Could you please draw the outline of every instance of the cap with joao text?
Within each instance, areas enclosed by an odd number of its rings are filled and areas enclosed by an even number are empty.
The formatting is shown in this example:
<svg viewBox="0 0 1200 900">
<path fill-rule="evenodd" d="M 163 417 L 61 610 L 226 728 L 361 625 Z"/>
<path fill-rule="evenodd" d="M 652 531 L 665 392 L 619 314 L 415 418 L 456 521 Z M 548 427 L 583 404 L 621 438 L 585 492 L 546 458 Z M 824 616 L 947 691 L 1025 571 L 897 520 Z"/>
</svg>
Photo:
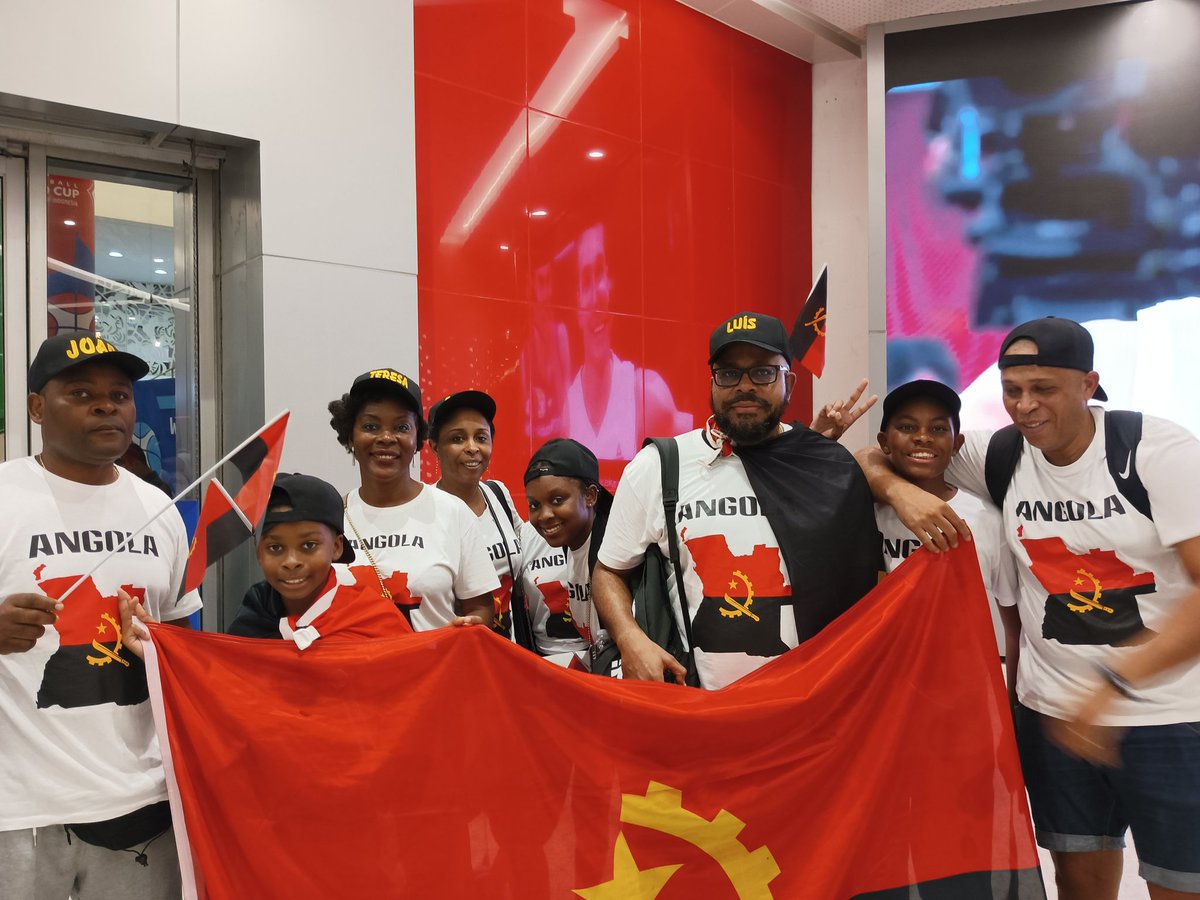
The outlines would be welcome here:
<svg viewBox="0 0 1200 900">
<path fill-rule="evenodd" d="M 276 478 L 272 488 L 260 533 L 265 534 L 275 525 L 284 523 L 307 522 L 317 522 L 328 526 L 335 535 L 343 538 L 343 552 L 334 562 L 348 564 L 355 560 L 355 552 L 343 534 L 344 522 L 344 505 L 341 496 L 333 486 L 319 478 L 310 475 L 281 473 Z"/>
<path fill-rule="evenodd" d="M 948 386 L 935 380 L 921 379 L 901 385 L 889 393 L 884 400 L 881 429 L 885 431 L 891 418 L 913 399 L 922 398 L 931 399 L 946 409 L 956 434 L 961 431 L 960 420 L 961 400 L 958 394 Z"/>
<path fill-rule="evenodd" d="M 149 365 L 139 357 L 127 352 L 119 350 L 109 342 L 86 332 L 62 333 L 45 340 L 39 348 L 28 371 L 27 385 L 30 393 L 40 393 L 50 380 L 77 366 L 101 360 L 118 368 L 134 381 L 143 377 L 149 372 Z"/>
<path fill-rule="evenodd" d="M 1047 316 L 1018 325 L 1005 338 L 1001 346 L 998 367 L 1004 369 L 1016 366 L 1031 365 L 1073 369 L 1090 373 L 1094 368 L 1094 344 L 1090 333 L 1079 323 L 1069 319 Z M 1036 343 L 1037 352 L 1030 354 L 1010 354 L 1006 352 L 1011 345 L 1023 339 Z M 1106 392 L 1098 384 L 1093 398 L 1103 401 L 1108 399 Z"/>
<path fill-rule="evenodd" d="M 735 343 L 745 343 L 778 353 L 790 361 L 792 357 L 787 329 L 782 321 L 772 316 L 751 312 L 743 312 L 732 316 L 717 327 L 710 338 L 710 350 L 709 365 L 728 346 Z"/>
<path fill-rule="evenodd" d="M 485 392 L 474 390 L 466 390 L 449 395 L 433 404 L 429 411 L 428 421 L 432 438 L 436 441 L 441 429 L 455 412 L 464 409 L 472 410 L 481 414 L 494 432 L 494 421 L 497 410 L 495 400 Z"/>
<path fill-rule="evenodd" d="M 355 378 L 349 393 L 354 398 L 366 392 L 380 389 L 391 390 L 400 395 L 416 413 L 419 420 L 423 415 L 420 389 L 417 381 L 394 369 L 388 368 L 380 368 L 368 371 Z"/>
</svg>

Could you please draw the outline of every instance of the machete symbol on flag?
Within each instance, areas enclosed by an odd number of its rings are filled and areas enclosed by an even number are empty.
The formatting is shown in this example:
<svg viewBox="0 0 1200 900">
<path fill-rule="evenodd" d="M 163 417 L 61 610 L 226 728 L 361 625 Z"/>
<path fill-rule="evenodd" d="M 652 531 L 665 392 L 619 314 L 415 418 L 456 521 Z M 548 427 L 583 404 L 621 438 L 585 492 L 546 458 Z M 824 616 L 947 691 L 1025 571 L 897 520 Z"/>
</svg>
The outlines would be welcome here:
<svg viewBox="0 0 1200 900">
<path fill-rule="evenodd" d="M 983 585 L 973 549 L 968 545 L 935 558 L 919 552 L 814 638 L 719 692 L 598 677 L 553 666 L 483 628 L 445 629 L 370 641 L 328 636 L 301 653 L 285 642 L 234 638 L 153 625 L 147 664 L 188 898 L 471 897 L 506 898 L 786 898 L 790 900 L 900 900 L 917 894 L 969 900 L 1031 900 L 1044 897 L 1023 783 Z"/>
</svg>

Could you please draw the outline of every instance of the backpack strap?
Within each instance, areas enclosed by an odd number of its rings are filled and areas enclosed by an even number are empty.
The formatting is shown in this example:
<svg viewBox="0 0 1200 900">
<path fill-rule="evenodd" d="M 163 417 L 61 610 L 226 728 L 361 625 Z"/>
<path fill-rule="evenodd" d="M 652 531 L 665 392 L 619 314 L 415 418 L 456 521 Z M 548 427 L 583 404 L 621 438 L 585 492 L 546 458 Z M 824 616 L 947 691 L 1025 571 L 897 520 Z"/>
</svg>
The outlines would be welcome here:
<svg viewBox="0 0 1200 900">
<path fill-rule="evenodd" d="M 513 512 L 498 482 L 493 480 L 488 480 L 484 482 L 497 500 L 514 529 L 517 527 Z"/>
<path fill-rule="evenodd" d="M 984 477 L 989 496 L 996 507 L 1002 509 L 1006 494 L 1023 450 L 1023 439 L 1016 425 L 1008 425 L 994 432 L 988 444 L 985 457 Z"/>
<path fill-rule="evenodd" d="M 679 468 L 678 444 L 674 438 L 648 438 L 643 446 L 652 443 L 658 450 L 660 457 L 663 505 L 670 561 L 673 568 L 686 640 L 688 655 L 692 656 L 694 646 L 692 638 L 690 619 L 679 552 L 678 535 L 675 525 L 678 500 Z"/>
<path fill-rule="evenodd" d="M 1120 492 L 1139 513 L 1153 520 L 1149 497 L 1145 487 L 1137 471 L 1136 462 L 1137 450 L 1142 434 L 1143 417 L 1140 412 L 1123 410 L 1110 410 L 1105 412 L 1105 446 L 1108 469 Z"/>
</svg>

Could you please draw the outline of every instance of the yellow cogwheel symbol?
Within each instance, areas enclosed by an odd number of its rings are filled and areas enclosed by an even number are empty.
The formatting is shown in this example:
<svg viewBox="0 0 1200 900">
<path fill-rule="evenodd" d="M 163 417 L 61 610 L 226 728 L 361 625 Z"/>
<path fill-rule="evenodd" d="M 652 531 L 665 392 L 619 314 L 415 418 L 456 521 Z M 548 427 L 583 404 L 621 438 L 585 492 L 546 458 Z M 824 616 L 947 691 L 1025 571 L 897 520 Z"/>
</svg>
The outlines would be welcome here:
<svg viewBox="0 0 1200 900">
<path fill-rule="evenodd" d="M 651 781 L 644 795 L 623 794 L 620 821 L 670 835 L 693 845 L 711 858 L 720 866 L 741 900 L 769 900 L 773 897 L 769 883 L 780 874 L 780 869 L 766 845 L 750 851 L 738 839 L 746 824 L 727 810 L 721 809 L 711 821 L 683 807 L 681 791 L 664 784 Z M 613 897 L 631 898 L 630 889 L 637 885 L 640 889 L 637 897 L 654 898 L 678 866 L 642 871 L 637 870 L 623 834 L 619 834 L 614 852 L 614 880 L 588 889 L 575 890 L 576 894 L 589 900 Z"/>
</svg>

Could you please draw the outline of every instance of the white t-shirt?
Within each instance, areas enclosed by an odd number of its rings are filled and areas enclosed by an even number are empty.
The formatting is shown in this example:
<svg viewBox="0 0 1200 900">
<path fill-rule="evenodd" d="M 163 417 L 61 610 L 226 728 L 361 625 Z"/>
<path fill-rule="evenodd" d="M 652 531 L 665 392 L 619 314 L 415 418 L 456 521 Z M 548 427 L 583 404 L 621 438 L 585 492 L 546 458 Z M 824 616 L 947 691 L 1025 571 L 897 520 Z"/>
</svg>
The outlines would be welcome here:
<svg viewBox="0 0 1200 900">
<path fill-rule="evenodd" d="M 1021 590 L 1022 645 L 1017 687 L 1019 699 L 1028 707 L 1058 718 L 1070 714 L 1097 682 L 1096 664 L 1107 661 L 1115 665 L 1137 648 L 1115 646 L 1144 626 L 1156 632 L 1193 585 L 1172 545 L 1200 534 L 1200 440 L 1170 421 L 1144 415 L 1142 437 L 1137 449 L 1137 470 L 1149 496 L 1154 521 L 1143 516 L 1121 495 L 1106 463 L 1103 409 L 1092 407 L 1097 433 L 1082 457 L 1067 466 L 1055 466 L 1026 442 L 1005 500 L 1002 514 L 1006 539 L 1018 562 Z M 1200 721 L 1200 660 L 1138 688 L 1139 701 L 1120 699 L 1104 723 L 1120 725 L 1163 724 Z M 946 476 L 965 489 L 986 495 L 984 464 L 990 432 L 968 432 L 962 449 L 952 462 Z"/>
<path fill-rule="evenodd" d="M 718 690 L 798 644 L 789 577 L 771 526 L 762 513 L 739 456 L 724 456 L 709 442 L 703 428 L 677 437 L 680 460 L 677 518 L 680 558 L 701 686 Z M 641 564 L 647 547 L 656 543 L 666 557 L 668 549 L 662 501 L 661 464 L 657 449 L 651 446 L 640 451 L 626 468 L 618 486 L 598 559 L 613 570 L 627 571 Z M 668 577 L 678 625 L 683 629 L 673 571 Z"/>
<path fill-rule="evenodd" d="M 448 625 L 455 616 L 455 598 L 468 599 L 495 592 L 500 586 L 476 517 L 461 499 L 424 484 L 415 499 L 395 507 L 375 507 L 364 504 L 357 489 L 348 494 L 345 533 L 357 555 L 352 568 L 366 567 L 365 576 L 373 573 L 372 558 L 396 605 L 407 615 L 415 631 L 424 631 Z"/>
<path fill-rule="evenodd" d="M 948 501 L 952 509 L 969 524 L 973 537 L 972 546 L 976 551 L 986 592 L 994 602 L 989 605 L 999 653 L 1005 654 L 1003 626 L 996 606 L 1014 606 L 1017 602 L 1019 587 L 1015 560 L 1005 541 L 999 512 L 992 505 L 961 489 Z M 883 555 L 887 571 L 891 572 L 920 547 L 921 543 L 896 515 L 891 506 L 876 504 L 876 520 L 883 539 Z"/>
<path fill-rule="evenodd" d="M 0 656 L 0 831 L 115 818 L 166 798 L 164 775 L 149 704 L 144 666 L 121 645 L 116 595 L 119 587 L 142 597 L 148 614 L 162 622 L 184 618 L 202 606 L 197 592 L 177 598 L 188 554 L 184 524 L 173 506 L 63 600 L 63 610 L 30 651 Z M 47 473 L 31 457 L 0 463 L 0 599 L 19 592 L 59 596 L 170 502 L 163 493 L 120 468 L 115 483 L 100 486 L 84 485 Z"/>
<path fill-rule="evenodd" d="M 506 623 L 509 640 L 514 638 L 511 609 L 513 579 L 520 577 L 522 566 L 522 547 L 518 531 L 523 523 L 516 511 L 511 494 L 502 482 L 494 481 L 502 493 L 512 514 L 511 519 L 487 483 L 480 485 L 486 504 L 485 510 L 478 517 L 478 524 L 500 585 L 493 595 L 497 619 Z"/>
<path fill-rule="evenodd" d="M 566 547 L 552 548 L 531 524 L 523 523 L 521 537 L 526 562 L 522 577 L 530 612 L 532 627 L 539 652 L 546 655 L 586 650 L 590 643 L 590 629 L 594 615 L 587 564 L 591 534 L 577 552 Z"/>
<path fill-rule="evenodd" d="M 567 391 L 566 410 L 566 435 L 592 450 L 599 459 L 628 459 L 636 452 L 638 437 L 637 411 L 640 406 L 641 387 L 636 367 L 632 362 L 621 359 L 613 353 L 609 394 L 603 407 L 604 417 L 599 423 L 593 424 L 583 386 L 584 372 L 582 367 L 576 374 Z"/>
</svg>

